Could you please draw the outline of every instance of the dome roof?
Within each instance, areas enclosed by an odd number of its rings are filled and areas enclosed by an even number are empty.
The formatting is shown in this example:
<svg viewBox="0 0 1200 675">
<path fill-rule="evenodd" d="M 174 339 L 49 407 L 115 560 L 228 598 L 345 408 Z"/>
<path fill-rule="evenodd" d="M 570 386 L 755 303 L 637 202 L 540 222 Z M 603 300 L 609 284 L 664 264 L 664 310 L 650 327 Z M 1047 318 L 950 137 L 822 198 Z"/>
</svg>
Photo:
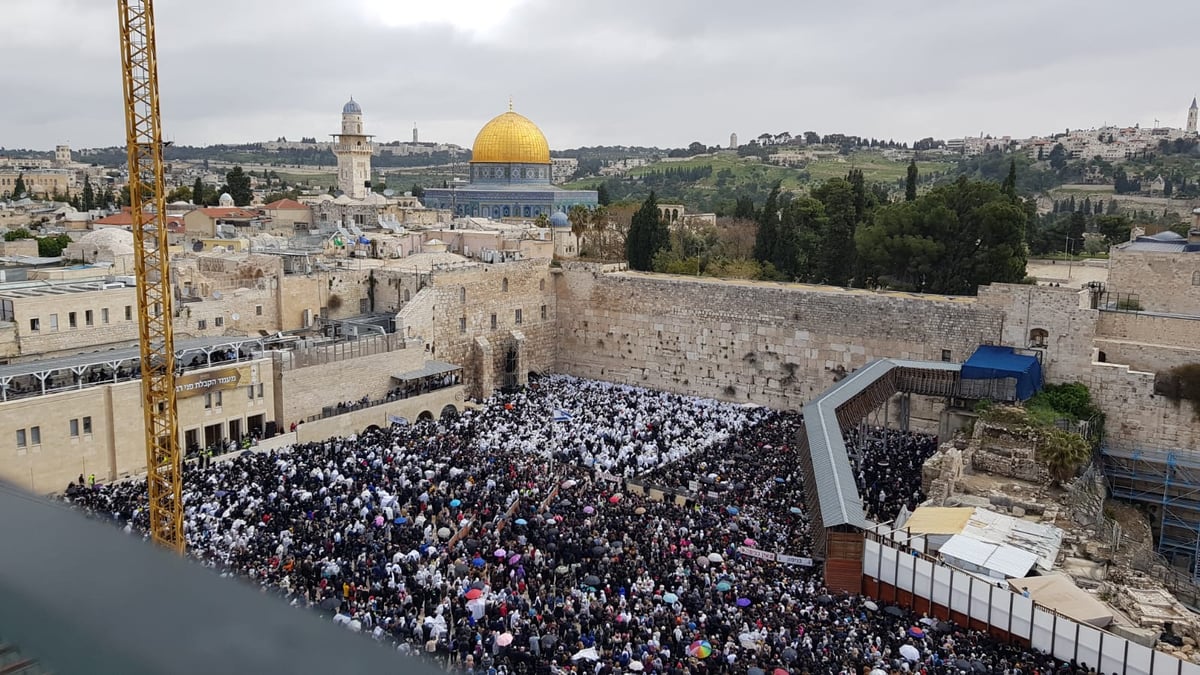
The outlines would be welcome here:
<svg viewBox="0 0 1200 675">
<path fill-rule="evenodd" d="M 551 215 L 549 221 L 553 227 L 569 227 L 570 223 L 569 218 L 566 213 L 560 210 Z"/>
<path fill-rule="evenodd" d="M 222 193 L 219 197 L 218 202 L 220 207 L 229 207 L 234 206 L 234 200 L 232 196 L 227 193 Z"/>
<path fill-rule="evenodd" d="M 359 104 L 351 98 L 344 106 L 343 109 L 343 114 L 361 114 L 362 110 Z"/>
<path fill-rule="evenodd" d="M 510 110 L 492 119 L 479 131 L 473 146 L 472 163 L 509 163 L 550 164 L 550 153 L 548 143 L 542 131 L 529 119 Z"/>
</svg>

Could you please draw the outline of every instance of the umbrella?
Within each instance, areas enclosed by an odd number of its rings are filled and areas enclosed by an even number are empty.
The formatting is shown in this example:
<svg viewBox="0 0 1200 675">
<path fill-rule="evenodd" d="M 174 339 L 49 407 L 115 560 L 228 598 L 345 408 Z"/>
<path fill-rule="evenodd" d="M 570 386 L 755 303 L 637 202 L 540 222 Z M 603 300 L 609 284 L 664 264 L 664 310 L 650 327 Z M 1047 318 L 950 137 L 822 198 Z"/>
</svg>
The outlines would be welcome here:
<svg viewBox="0 0 1200 675">
<path fill-rule="evenodd" d="M 782 477 L 775 477 L 774 479 L 776 483 L 780 483 L 781 484 L 787 481 Z"/>
<path fill-rule="evenodd" d="M 468 570 L 468 567 L 464 564 L 460 563 L 456 563 L 454 567 L 454 571 L 456 576 L 464 576 Z"/>
<path fill-rule="evenodd" d="M 700 659 L 707 658 L 712 652 L 712 645 L 706 640 L 696 640 L 689 645 L 686 652 L 691 656 Z"/>
<path fill-rule="evenodd" d="M 745 597 L 741 597 L 736 600 L 736 605 L 740 607 L 746 607 L 751 604 L 751 600 Z"/>
<path fill-rule="evenodd" d="M 784 661 L 790 664 L 795 662 L 797 657 L 797 653 L 794 648 L 790 647 L 786 647 L 783 651 L 781 655 Z"/>
<path fill-rule="evenodd" d="M 451 535 L 450 529 L 446 527 L 442 527 L 437 532 L 438 536 L 443 539 L 449 539 Z"/>
<path fill-rule="evenodd" d="M 718 553 L 715 552 L 708 554 L 707 559 L 711 562 L 715 563 L 719 563 L 723 561 L 723 557 Z"/>
<path fill-rule="evenodd" d="M 753 547 L 758 545 L 755 539 L 749 538 L 745 538 L 743 544 L 746 546 Z"/>
<path fill-rule="evenodd" d="M 617 504 L 621 499 L 621 495 L 619 494 L 615 494 L 610 497 L 609 497 L 608 501 L 613 504 Z"/>
<path fill-rule="evenodd" d="M 793 506 L 789 508 L 789 512 L 796 515 L 801 515 L 803 512 L 801 508 Z"/>
<path fill-rule="evenodd" d="M 752 667 L 747 669 L 747 675 L 765 675 L 765 671 L 761 668 L 756 667 Z"/>
<path fill-rule="evenodd" d="M 638 507 L 633 511 L 637 515 L 643 515 L 646 513 L 646 509 L 643 507 Z"/>
<path fill-rule="evenodd" d="M 898 617 L 902 617 L 904 615 L 904 611 L 898 606 L 893 605 L 885 608 L 884 612 L 890 615 Z"/>
<path fill-rule="evenodd" d="M 719 592 L 726 592 L 730 590 L 733 586 L 727 581 L 721 581 L 716 584 L 716 590 Z"/>
<path fill-rule="evenodd" d="M 583 585 L 595 587 L 601 585 L 601 580 L 595 575 L 589 575 L 584 578 Z"/>
<path fill-rule="evenodd" d="M 555 572 L 560 575 L 565 574 L 569 572 L 569 568 L 565 565 L 561 565 L 555 568 Z"/>
<path fill-rule="evenodd" d="M 595 512 L 595 508 L 593 506 L 589 505 L 584 507 L 583 508 L 583 512 L 586 514 L 592 514 Z"/>
<path fill-rule="evenodd" d="M 740 511 L 739 507 L 733 506 L 727 506 L 726 509 L 727 512 L 732 515 L 737 515 Z"/>
<path fill-rule="evenodd" d="M 331 597 L 325 599 L 320 602 L 319 607 L 324 610 L 332 611 L 337 609 L 341 602 L 336 598 Z"/>
<path fill-rule="evenodd" d="M 789 671 L 783 668 L 775 668 L 772 675 L 790 675 Z"/>
<path fill-rule="evenodd" d="M 911 637 L 921 639 L 925 637 L 925 633 L 924 630 L 917 626 L 913 626 L 908 629 L 907 634 Z"/>
<path fill-rule="evenodd" d="M 575 486 L 577 483 L 577 481 L 573 479 L 567 479 L 562 482 L 561 486 L 564 488 L 569 488 Z"/>
<path fill-rule="evenodd" d="M 503 558 L 507 555 L 507 551 L 503 548 L 499 548 L 494 551 L 494 556 L 498 558 Z"/>
<path fill-rule="evenodd" d="M 457 499 L 454 499 L 450 501 L 450 507 L 454 508 L 458 508 L 461 504 L 461 500 Z"/>
<path fill-rule="evenodd" d="M 944 621 L 940 621 L 933 627 L 937 632 L 944 633 L 948 633 L 953 632 L 955 627 L 952 623 Z"/>
<path fill-rule="evenodd" d="M 222 490 L 218 490 L 214 492 L 214 495 L 219 498 L 224 496 L 229 493 L 226 492 L 228 491 Z"/>
<path fill-rule="evenodd" d="M 962 671 L 966 672 L 970 672 L 971 668 L 971 663 L 964 659 L 957 659 L 954 663 L 957 668 Z"/>
<path fill-rule="evenodd" d="M 469 600 L 474 600 L 482 596 L 482 591 L 476 588 L 472 588 L 465 593 L 465 597 Z"/>
<path fill-rule="evenodd" d="M 384 517 L 381 515 L 377 515 L 374 520 L 374 525 L 378 527 L 383 525 L 385 521 Z"/>
<path fill-rule="evenodd" d="M 875 602 L 868 600 L 864 602 L 864 607 L 870 611 L 878 611 L 879 607 Z"/>
<path fill-rule="evenodd" d="M 833 597 L 827 594 L 822 594 L 816 598 L 817 602 L 821 604 L 831 604 L 833 601 Z"/>
<path fill-rule="evenodd" d="M 630 670 L 636 672 L 640 672 L 644 670 L 644 666 L 642 662 L 638 661 L 632 661 L 628 666 Z"/>
<path fill-rule="evenodd" d="M 554 634 L 544 635 L 541 641 L 543 647 L 548 650 L 552 648 L 557 642 L 558 638 Z"/>
<path fill-rule="evenodd" d="M 481 580 L 477 580 L 471 583 L 470 588 L 482 590 L 485 586 L 485 583 Z"/>
<path fill-rule="evenodd" d="M 909 660 L 914 662 L 919 660 L 920 654 L 917 648 L 910 644 L 907 644 L 900 646 L 899 651 L 900 655 Z"/>
<path fill-rule="evenodd" d="M 591 552 L 592 556 L 602 556 L 606 554 L 608 549 L 606 547 L 599 545 L 592 547 Z"/>
<path fill-rule="evenodd" d="M 673 604 L 678 601 L 678 597 L 676 594 L 669 592 L 663 594 L 662 599 L 664 603 L 669 604 Z"/>
<path fill-rule="evenodd" d="M 931 617 L 924 617 L 918 622 L 924 626 L 932 627 L 936 625 L 937 621 Z"/>
<path fill-rule="evenodd" d="M 515 564 L 521 559 L 521 554 L 514 554 L 510 556 L 508 561 L 510 565 Z"/>
<path fill-rule="evenodd" d="M 483 567 L 486 563 L 483 558 L 477 556 L 472 560 L 472 564 L 476 567 Z"/>
<path fill-rule="evenodd" d="M 528 524 L 526 520 L 522 518 L 519 518 L 515 520 L 515 524 L 519 526 L 524 526 Z"/>
<path fill-rule="evenodd" d="M 404 524 L 407 522 L 407 518 L 403 517 L 398 517 L 393 520 L 393 523 L 398 524 Z"/>
<path fill-rule="evenodd" d="M 757 645 L 760 637 L 755 633 L 746 632 L 739 635 L 738 639 L 741 646 L 746 649 L 754 649 Z M 758 669 L 759 675 L 764 675 L 762 670 Z M 751 675 L 748 670 L 747 675 Z"/>
<path fill-rule="evenodd" d="M 496 638 L 496 644 L 502 647 L 510 645 L 513 641 L 514 637 L 511 632 L 504 632 Z"/>
</svg>

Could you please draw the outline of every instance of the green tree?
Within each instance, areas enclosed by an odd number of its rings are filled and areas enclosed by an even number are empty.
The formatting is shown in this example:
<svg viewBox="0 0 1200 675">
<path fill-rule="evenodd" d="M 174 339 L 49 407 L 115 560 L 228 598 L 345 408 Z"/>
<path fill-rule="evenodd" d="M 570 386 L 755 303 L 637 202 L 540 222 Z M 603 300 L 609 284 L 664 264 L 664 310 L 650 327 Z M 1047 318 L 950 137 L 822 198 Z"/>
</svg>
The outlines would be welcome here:
<svg viewBox="0 0 1200 675">
<path fill-rule="evenodd" d="M 263 200 L 263 204 L 270 204 L 283 199 L 297 200 L 300 197 L 298 191 L 294 190 L 282 190 L 267 194 Z"/>
<path fill-rule="evenodd" d="M 914 158 L 908 166 L 906 175 L 905 196 L 905 201 L 915 201 L 917 197 L 918 169 Z"/>
<path fill-rule="evenodd" d="M 611 199 L 607 187 L 604 183 L 600 183 L 597 189 L 597 203 L 602 206 L 607 206 L 611 203 Z"/>
<path fill-rule="evenodd" d="M 779 220 L 775 245 L 771 262 L 778 273 L 786 280 L 820 280 L 815 269 L 819 243 L 826 229 L 825 209 L 820 200 L 806 196 L 791 200 L 782 210 Z"/>
<path fill-rule="evenodd" d="M 1070 432 L 1053 427 L 1042 430 L 1036 453 L 1037 459 L 1046 465 L 1052 478 L 1060 484 L 1073 478 L 1078 470 L 1091 459 L 1092 449 L 1087 440 L 1078 433 Z"/>
<path fill-rule="evenodd" d="M 58 257 L 67 246 L 73 242 L 68 234 L 60 234 L 43 237 L 37 239 L 38 247 L 38 255 L 42 257 Z"/>
<path fill-rule="evenodd" d="M 250 176 L 242 171 L 241 166 L 236 166 L 226 174 L 226 184 L 228 188 L 228 192 L 233 199 L 236 206 L 247 206 L 252 202 L 253 198 Z"/>
<path fill-rule="evenodd" d="M 842 286 L 848 286 L 855 269 L 855 232 L 858 226 L 855 191 L 849 180 L 838 178 L 826 181 L 812 191 L 811 195 L 823 205 L 823 227 L 816 240 L 807 281 Z"/>
<path fill-rule="evenodd" d="M 1016 162 L 1014 158 L 1010 162 L 1009 171 L 1002 185 L 1001 190 L 1007 196 L 1014 199 L 1016 198 L 1016 185 L 1017 177 Z"/>
<path fill-rule="evenodd" d="M 413 197 L 420 199 L 424 197 L 424 189 L 418 184 L 414 183 L 410 189 L 410 192 Z"/>
<path fill-rule="evenodd" d="M 670 236 L 666 223 L 660 218 L 655 191 L 652 192 L 633 216 L 626 241 L 626 255 L 631 269 L 647 271 L 653 269 L 653 262 L 656 255 L 670 245 Z"/>
<path fill-rule="evenodd" d="M 123 207 L 129 207 L 131 202 L 131 194 L 129 186 L 125 185 L 120 189 L 119 205 Z"/>
<path fill-rule="evenodd" d="M 750 196 L 739 196 L 736 201 L 733 217 L 738 219 L 753 220 L 756 218 L 756 212 L 753 200 Z"/>
<path fill-rule="evenodd" d="M 960 295 L 975 295 L 978 285 L 996 282 L 1018 283 L 1025 275 L 1025 225 L 1028 217 L 1025 207 L 1003 194 L 996 183 L 972 181 L 961 175 L 955 183 L 937 187 L 914 201 L 887 205 L 875 210 L 871 222 L 857 229 L 856 250 L 863 262 L 864 274 L 878 284 L 927 292 Z"/>
<path fill-rule="evenodd" d="M 1068 157 L 1066 152 L 1061 143 L 1057 143 L 1049 154 L 1048 158 L 1051 168 L 1056 171 L 1060 171 L 1065 168 L 1068 162 Z"/>
<path fill-rule="evenodd" d="M 82 210 L 87 211 L 91 211 L 97 207 L 96 200 L 96 196 L 94 190 L 91 185 L 89 177 L 85 175 L 84 183 L 82 193 L 82 203 L 81 201 Z"/>
<path fill-rule="evenodd" d="M 34 238 L 33 234 L 26 228 L 19 228 L 5 232 L 3 236 L 4 241 L 10 242 L 25 239 L 29 239 Z"/>
<path fill-rule="evenodd" d="M 178 186 L 169 192 L 166 197 L 167 204 L 178 201 L 182 201 L 186 202 L 191 201 L 193 194 L 193 188 L 186 186 Z"/>
<path fill-rule="evenodd" d="M 14 200 L 20 199 L 26 195 L 27 188 L 23 179 L 23 173 L 19 173 L 12 190 L 11 195 Z"/>
<path fill-rule="evenodd" d="M 776 182 L 772 188 L 763 207 L 757 214 L 758 229 L 756 237 L 754 254 L 755 258 L 761 262 L 773 262 L 776 258 L 776 251 L 778 243 L 780 215 L 779 201 L 781 182 Z"/>
<path fill-rule="evenodd" d="M 195 180 L 192 190 L 192 200 L 194 205 L 199 206 L 203 206 L 205 203 L 204 196 L 205 198 L 205 189 L 204 184 L 201 178 L 197 177 Z"/>
</svg>

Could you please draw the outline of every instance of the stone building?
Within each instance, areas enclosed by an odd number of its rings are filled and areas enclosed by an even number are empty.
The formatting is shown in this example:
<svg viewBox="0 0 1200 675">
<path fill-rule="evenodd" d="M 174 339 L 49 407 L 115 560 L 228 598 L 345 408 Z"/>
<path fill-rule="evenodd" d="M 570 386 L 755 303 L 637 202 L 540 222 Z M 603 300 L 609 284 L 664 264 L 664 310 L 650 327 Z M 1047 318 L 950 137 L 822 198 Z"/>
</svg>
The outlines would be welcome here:
<svg viewBox="0 0 1200 675">
<path fill-rule="evenodd" d="M 337 177 L 339 190 L 351 199 L 362 199 L 370 192 L 372 144 L 371 140 L 372 136 L 364 133 L 361 106 L 351 98 L 344 106 L 342 113 L 341 133 L 334 135 L 333 151 L 337 159 Z"/>
</svg>

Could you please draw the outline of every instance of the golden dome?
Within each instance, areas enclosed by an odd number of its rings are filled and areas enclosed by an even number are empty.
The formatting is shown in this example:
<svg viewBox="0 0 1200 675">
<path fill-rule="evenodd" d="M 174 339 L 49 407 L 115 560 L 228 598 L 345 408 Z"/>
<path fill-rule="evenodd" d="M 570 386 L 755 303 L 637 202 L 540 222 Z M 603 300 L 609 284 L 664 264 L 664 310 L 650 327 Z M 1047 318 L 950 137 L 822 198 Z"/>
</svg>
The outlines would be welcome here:
<svg viewBox="0 0 1200 675">
<path fill-rule="evenodd" d="M 505 163 L 550 164 L 550 153 L 547 140 L 539 128 L 528 118 L 509 110 L 488 122 L 477 135 L 472 150 L 472 163 Z"/>
</svg>

